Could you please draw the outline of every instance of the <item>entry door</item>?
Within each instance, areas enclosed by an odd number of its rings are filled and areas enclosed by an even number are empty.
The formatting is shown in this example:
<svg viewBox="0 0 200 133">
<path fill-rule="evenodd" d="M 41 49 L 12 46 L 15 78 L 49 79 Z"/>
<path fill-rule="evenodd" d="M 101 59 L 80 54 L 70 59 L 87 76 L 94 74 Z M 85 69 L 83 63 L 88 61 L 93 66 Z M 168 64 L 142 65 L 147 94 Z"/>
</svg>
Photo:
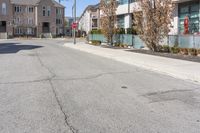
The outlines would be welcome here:
<svg viewBox="0 0 200 133">
<path fill-rule="evenodd" d="M 6 21 L 0 21 L 0 32 L 2 33 L 6 32 Z"/>
<path fill-rule="evenodd" d="M 50 26 L 49 22 L 44 22 L 43 24 L 42 31 L 43 29 L 43 33 L 50 33 Z"/>
</svg>

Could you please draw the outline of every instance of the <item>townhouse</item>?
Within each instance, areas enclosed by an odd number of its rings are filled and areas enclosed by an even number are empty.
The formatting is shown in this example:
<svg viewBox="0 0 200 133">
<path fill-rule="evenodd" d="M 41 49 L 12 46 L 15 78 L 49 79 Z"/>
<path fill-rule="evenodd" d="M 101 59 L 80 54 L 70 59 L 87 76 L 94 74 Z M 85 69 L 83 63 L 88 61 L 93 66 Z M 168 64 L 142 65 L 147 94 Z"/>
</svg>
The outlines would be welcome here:
<svg viewBox="0 0 200 133">
<path fill-rule="evenodd" d="M 54 0 L 0 0 L 0 34 L 6 34 L 11 37 L 16 36 L 22 36 L 24 35 L 29 36 L 40 37 L 38 36 L 50 37 L 62 34 L 64 33 L 64 11 L 65 7 L 58 3 Z"/>
<path fill-rule="evenodd" d="M 13 29 L 12 25 L 11 27 L 12 23 L 13 19 L 12 20 L 13 13 L 11 9 L 12 9 L 12 4 L 11 6 L 10 0 L 0 0 L 0 39 L 3 38 L 7 38 L 7 34 L 5 34 L 3 33 L 8 33 L 8 35 L 11 35 L 12 37 L 13 33 L 12 31 Z"/>
</svg>

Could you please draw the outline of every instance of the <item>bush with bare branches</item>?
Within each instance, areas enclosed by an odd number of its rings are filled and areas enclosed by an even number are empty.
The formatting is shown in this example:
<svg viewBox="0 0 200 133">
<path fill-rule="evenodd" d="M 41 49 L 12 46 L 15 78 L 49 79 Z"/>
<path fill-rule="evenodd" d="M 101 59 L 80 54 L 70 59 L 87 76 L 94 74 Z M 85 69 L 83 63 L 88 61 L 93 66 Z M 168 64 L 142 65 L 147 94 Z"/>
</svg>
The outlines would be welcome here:
<svg viewBox="0 0 200 133">
<path fill-rule="evenodd" d="M 134 23 L 135 27 L 134 27 L 137 31 L 141 38 L 145 43 L 148 48 L 153 51 L 159 51 L 159 47 L 158 49 L 159 44 L 168 34 L 170 30 L 171 21 L 172 19 L 172 15 L 174 7 L 172 1 L 173 0 L 138 0 L 139 8 L 140 6 L 140 10 L 139 12 L 135 12 L 133 13 L 134 19 Z"/>
</svg>

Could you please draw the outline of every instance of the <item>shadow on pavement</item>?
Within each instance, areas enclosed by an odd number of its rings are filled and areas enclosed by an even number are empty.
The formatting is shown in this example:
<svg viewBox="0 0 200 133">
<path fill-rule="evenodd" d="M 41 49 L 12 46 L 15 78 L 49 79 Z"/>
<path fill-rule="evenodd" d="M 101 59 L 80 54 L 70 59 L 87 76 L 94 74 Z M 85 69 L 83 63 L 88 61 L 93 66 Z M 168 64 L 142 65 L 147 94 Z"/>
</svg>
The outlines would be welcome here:
<svg viewBox="0 0 200 133">
<path fill-rule="evenodd" d="M 29 45 L 21 45 L 18 43 L 0 43 L 0 54 L 5 54 L 16 53 L 20 51 L 21 50 L 30 50 L 40 48 L 44 46 Z"/>
</svg>

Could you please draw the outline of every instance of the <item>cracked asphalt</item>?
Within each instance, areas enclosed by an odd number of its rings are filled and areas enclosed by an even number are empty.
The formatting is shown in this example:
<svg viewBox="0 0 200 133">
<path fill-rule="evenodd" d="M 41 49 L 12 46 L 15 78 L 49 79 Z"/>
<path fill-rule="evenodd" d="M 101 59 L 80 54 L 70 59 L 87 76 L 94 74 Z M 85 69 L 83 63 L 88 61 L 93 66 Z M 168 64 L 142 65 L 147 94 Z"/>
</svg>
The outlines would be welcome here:
<svg viewBox="0 0 200 133">
<path fill-rule="evenodd" d="M 90 54 L 67 48 L 62 45 L 66 42 L 71 40 L 43 40 L 38 39 L 34 40 L 14 40 L 0 41 L 0 133 L 200 133 L 200 85 L 192 82 L 176 79 L 172 77 L 149 71 L 133 66 Z"/>
</svg>

